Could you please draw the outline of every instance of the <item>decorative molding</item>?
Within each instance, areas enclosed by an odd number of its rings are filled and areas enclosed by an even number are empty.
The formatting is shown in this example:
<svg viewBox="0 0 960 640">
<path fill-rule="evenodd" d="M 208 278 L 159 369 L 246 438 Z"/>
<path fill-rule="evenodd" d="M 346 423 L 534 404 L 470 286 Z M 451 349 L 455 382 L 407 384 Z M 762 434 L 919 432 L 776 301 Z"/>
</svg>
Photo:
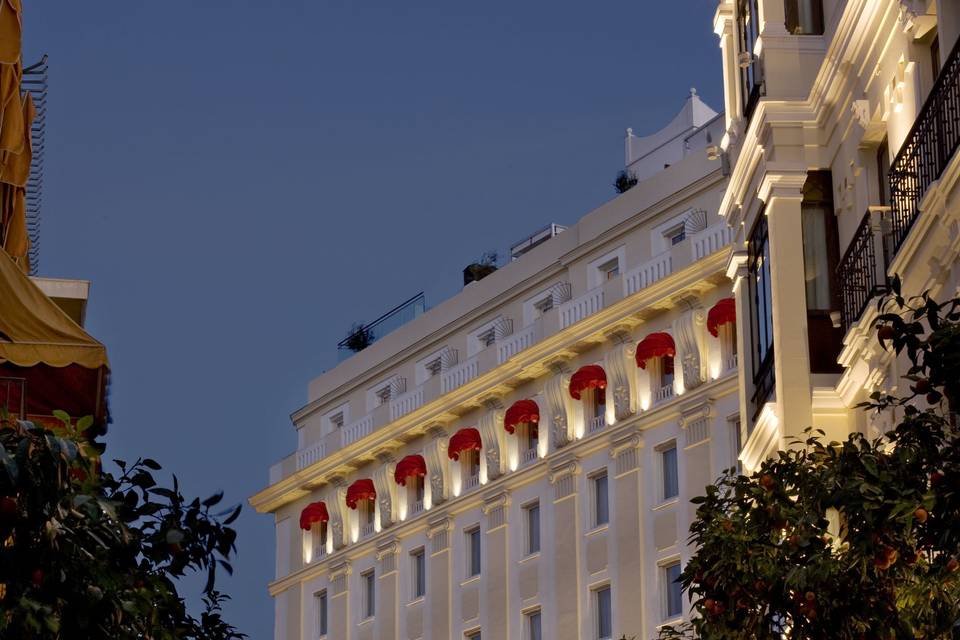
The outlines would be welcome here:
<svg viewBox="0 0 960 640">
<path fill-rule="evenodd" d="M 504 490 L 486 497 L 485 498 L 481 508 L 483 514 L 487 517 L 486 528 L 487 533 L 494 531 L 507 524 L 507 514 L 510 503 L 510 497 L 508 492 Z"/>
<path fill-rule="evenodd" d="M 441 371 L 446 371 L 458 364 L 458 350 L 449 347 L 445 347 L 440 353 L 441 367 Z"/>
<path fill-rule="evenodd" d="M 682 407 L 678 423 L 684 434 L 684 447 L 688 448 L 709 439 L 709 430 L 710 421 L 715 417 L 714 402 L 713 398 L 708 398 L 699 403 Z"/>
<path fill-rule="evenodd" d="M 552 286 L 550 290 L 554 307 L 556 307 L 565 302 L 569 301 L 572 296 L 572 288 L 570 282 L 559 282 Z"/>
<path fill-rule="evenodd" d="M 441 504 L 446 500 L 449 474 L 449 464 L 447 456 L 447 450 L 448 444 L 446 431 L 437 427 L 432 427 L 429 432 L 432 439 L 424 448 L 424 452 L 427 469 L 427 478 L 431 492 L 431 502 L 435 505 Z"/>
<path fill-rule="evenodd" d="M 494 327 L 495 337 L 498 341 L 513 334 L 513 320 L 511 319 L 500 316 L 494 322 Z"/>
<path fill-rule="evenodd" d="M 706 314 L 701 306 L 682 313 L 672 324 L 672 333 L 677 345 L 677 359 L 681 365 L 684 389 L 690 390 L 699 387 L 707 378 L 708 347 L 705 328 Z"/>
<path fill-rule="evenodd" d="M 444 551 L 449 548 L 449 532 L 452 528 L 453 524 L 453 520 L 451 516 L 447 514 L 441 514 L 437 516 L 429 518 L 427 522 L 427 536 L 431 543 L 431 554 L 436 554 Z"/>
<path fill-rule="evenodd" d="M 384 577 L 396 571 L 396 558 L 400 551 L 400 545 L 397 539 L 393 538 L 389 538 L 378 543 L 376 549 L 376 558 L 379 564 L 379 577 Z"/>
<path fill-rule="evenodd" d="M 397 503 L 397 487 L 394 477 L 395 465 L 393 455 L 382 452 L 376 455 L 381 464 L 373 471 L 373 480 L 376 492 L 376 499 L 379 507 L 380 525 L 383 528 L 391 527 L 395 519 L 393 505 Z"/>
<path fill-rule="evenodd" d="M 865 99 L 851 101 L 851 111 L 853 114 L 854 119 L 862 129 L 866 130 L 869 126 L 870 122 L 870 115 L 869 100 Z"/>
<path fill-rule="evenodd" d="M 506 449 L 505 444 L 505 432 L 503 428 L 504 410 L 493 408 L 484 413 L 478 421 L 478 429 L 481 436 L 483 447 L 483 452 L 486 462 L 486 470 L 488 482 L 502 476 Z"/>
<path fill-rule="evenodd" d="M 556 502 L 569 497 L 575 495 L 576 481 L 576 476 L 581 472 L 581 466 L 578 458 L 571 456 L 559 461 L 551 467 L 548 477 L 549 482 L 554 486 L 554 501 Z"/>
<path fill-rule="evenodd" d="M 615 419 L 618 421 L 627 419 L 635 413 L 636 409 L 633 400 L 635 396 L 635 376 L 627 363 L 628 354 L 631 349 L 620 342 L 614 345 L 605 355 L 604 366 L 608 381 L 607 394 L 613 399 Z"/>
<path fill-rule="evenodd" d="M 342 560 L 330 566 L 330 571 L 328 579 L 332 586 L 332 591 L 334 596 L 342 594 L 347 591 L 347 580 L 352 571 L 350 562 L 347 560 Z"/>
<path fill-rule="evenodd" d="M 758 199 L 765 203 L 774 198 L 788 198 L 802 200 L 802 190 L 807 178 L 807 173 L 803 171 L 792 172 L 776 173 L 769 172 L 764 175 L 757 194 Z"/>
<path fill-rule="evenodd" d="M 610 457 L 615 461 L 616 467 L 616 474 L 618 477 L 632 471 L 639 470 L 640 466 L 639 461 L 639 451 L 644 445 L 644 441 L 640 430 L 635 430 L 613 441 L 610 447 Z"/>
<path fill-rule="evenodd" d="M 329 499 L 325 500 L 328 506 L 328 514 L 329 518 L 328 525 L 334 550 L 341 550 L 347 543 L 345 536 L 346 524 L 349 520 L 349 510 L 346 504 L 346 497 L 347 489 L 342 478 L 338 476 L 330 480 L 333 484 L 327 491 Z"/>
<path fill-rule="evenodd" d="M 558 449 L 564 447 L 573 440 L 568 401 L 568 393 L 569 377 L 563 373 L 556 373 L 546 381 L 543 394 L 546 401 L 547 415 L 550 421 L 553 447 Z"/>
<path fill-rule="evenodd" d="M 781 435 L 777 415 L 777 408 L 775 403 L 767 403 L 761 411 L 752 432 L 748 437 L 742 448 L 739 458 L 743 465 L 746 475 L 755 472 L 769 455 L 777 450 Z"/>
</svg>

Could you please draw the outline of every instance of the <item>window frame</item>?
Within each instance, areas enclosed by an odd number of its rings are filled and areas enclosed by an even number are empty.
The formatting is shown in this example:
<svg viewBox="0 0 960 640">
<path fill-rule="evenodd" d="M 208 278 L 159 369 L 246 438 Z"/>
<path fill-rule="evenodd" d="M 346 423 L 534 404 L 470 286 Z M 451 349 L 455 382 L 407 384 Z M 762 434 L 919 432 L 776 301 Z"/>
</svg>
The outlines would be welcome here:
<svg viewBox="0 0 960 640">
<path fill-rule="evenodd" d="M 543 640 L 542 619 L 542 609 L 538 607 L 527 611 L 523 612 L 524 622 L 523 636 L 524 640 Z M 537 623 L 537 635 L 533 634 L 533 622 L 536 617 Z"/>
<path fill-rule="evenodd" d="M 539 500 L 535 500 L 523 505 L 522 509 L 524 514 L 524 556 L 529 557 L 540 553 L 542 548 L 541 530 L 542 528 L 540 505 Z"/>
<path fill-rule="evenodd" d="M 590 493 L 591 505 L 590 516 L 591 520 L 590 525 L 590 529 L 597 529 L 609 525 L 610 519 L 610 512 L 609 477 L 606 467 L 594 472 L 588 477 L 591 489 Z M 599 489 L 601 479 L 603 482 L 603 490 L 604 498 L 603 502 L 604 520 L 600 521 L 600 510 Z"/>
<path fill-rule="evenodd" d="M 679 454 L 677 441 L 674 439 L 663 443 L 656 448 L 659 463 L 658 465 L 660 473 L 659 492 L 660 503 L 665 503 L 678 500 L 680 495 L 679 478 Z M 674 475 L 672 479 L 675 491 L 676 492 L 668 496 L 668 481 L 667 474 L 668 470 L 667 455 L 672 452 L 673 458 L 672 470 Z"/>
<path fill-rule="evenodd" d="M 760 37 L 758 0 L 738 0 L 736 21 L 737 31 L 737 47 L 738 83 L 741 94 L 741 107 L 744 118 L 749 121 L 761 96 L 765 95 L 765 86 L 762 60 L 754 54 L 755 45 Z M 751 60 L 745 67 L 740 61 L 743 54 L 749 54 Z"/>
<path fill-rule="evenodd" d="M 376 575 L 374 567 L 360 574 L 362 589 L 361 593 L 362 597 L 361 609 L 363 621 L 375 618 L 376 614 Z"/>
<path fill-rule="evenodd" d="M 591 589 L 592 595 L 593 629 L 593 638 L 596 640 L 613 640 L 613 613 L 612 590 L 610 583 L 604 583 L 604 584 L 596 586 Z M 601 593 L 606 593 L 608 618 L 607 625 L 603 625 L 603 621 L 601 617 L 602 610 L 601 603 Z M 604 626 L 608 627 L 608 633 L 604 634 Z"/>
<path fill-rule="evenodd" d="M 482 573 L 482 539 L 480 525 L 476 524 L 469 527 L 464 530 L 465 545 L 465 578 L 468 580 L 479 577 Z"/>
<path fill-rule="evenodd" d="M 753 406 L 753 422 L 757 419 L 762 408 L 775 392 L 774 351 L 774 328 L 772 312 L 772 276 L 770 268 L 770 252 L 768 223 L 764 207 L 760 213 L 749 238 L 747 267 L 748 271 L 748 299 L 750 310 L 750 323 L 753 346 L 751 350 L 752 364 L 752 380 L 754 388 L 751 398 Z"/>
<path fill-rule="evenodd" d="M 663 561 L 658 565 L 658 569 L 660 582 L 661 604 L 661 618 L 663 622 L 672 621 L 683 617 L 683 598 L 682 587 L 680 583 L 671 581 L 670 573 L 675 567 L 677 570 L 677 579 L 682 571 L 681 561 L 679 557 L 674 557 Z M 679 610 L 675 614 L 671 609 L 671 588 L 679 588 L 677 600 L 679 605 Z"/>
<path fill-rule="evenodd" d="M 422 546 L 415 549 L 410 552 L 411 570 L 411 596 L 410 601 L 413 602 L 425 598 L 427 589 L 426 558 L 425 547 Z"/>
<path fill-rule="evenodd" d="M 325 638 L 329 632 L 329 615 L 328 604 L 329 602 L 327 589 L 322 589 L 314 593 L 315 619 L 315 623 L 317 638 Z"/>
</svg>

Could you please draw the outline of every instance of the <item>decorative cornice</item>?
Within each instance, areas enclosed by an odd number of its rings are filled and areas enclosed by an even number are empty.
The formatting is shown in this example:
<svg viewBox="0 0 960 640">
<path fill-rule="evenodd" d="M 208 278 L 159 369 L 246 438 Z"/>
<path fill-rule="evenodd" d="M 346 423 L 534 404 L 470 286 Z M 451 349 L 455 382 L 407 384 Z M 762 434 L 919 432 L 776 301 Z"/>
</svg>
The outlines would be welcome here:
<svg viewBox="0 0 960 640">
<path fill-rule="evenodd" d="M 616 459 L 619 454 L 630 449 L 639 449 L 644 447 L 644 441 L 641 430 L 637 429 L 618 438 L 611 443 L 609 452 L 612 459 Z"/>
<path fill-rule="evenodd" d="M 428 518 L 427 521 L 427 537 L 431 539 L 440 534 L 445 533 L 451 529 L 453 525 L 453 518 L 450 514 L 444 513 Z"/>
<path fill-rule="evenodd" d="M 569 456 L 557 461 L 550 469 L 548 479 L 551 484 L 555 484 L 560 480 L 565 477 L 579 474 L 581 470 L 581 465 L 579 459 L 575 456 Z"/>
<path fill-rule="evenodd" d="M 376 558 L 378 561 L 382 561 L 384 557 L 392 554 L 395 555 L 399 553 L 401 548 L 399 542 L 396 538 L 388 538 L 378 542 L 376 548 Z"/>
<path fill-rule="evenodd" d="M 510 504 L 510 493 L 504 489 L 497 492 L 484 497 L 484 501 L 481 507 L 482 513 L 487 516 L 493 509 L 508 507 Z"/>
<path fill-rule="evenodd" d="M 698 420 L 707 419 L 714 417 L 714 398 L 707 397 L 695 403 L 691 403 L 680 408 L 681 413 L 678 422 L 679 426 L 683 429 L 687 428 L 691 423 Z"/>
<path fill-rule="evenodd" d="M 796 171 L 792 172 L 767 172 L 764 176 L 757 193 L 757 197 L 765 203 L 774 198 L 781 198 L 802 199 L 802 189 L 807 179 L 807 171 Z"/>
</svg>

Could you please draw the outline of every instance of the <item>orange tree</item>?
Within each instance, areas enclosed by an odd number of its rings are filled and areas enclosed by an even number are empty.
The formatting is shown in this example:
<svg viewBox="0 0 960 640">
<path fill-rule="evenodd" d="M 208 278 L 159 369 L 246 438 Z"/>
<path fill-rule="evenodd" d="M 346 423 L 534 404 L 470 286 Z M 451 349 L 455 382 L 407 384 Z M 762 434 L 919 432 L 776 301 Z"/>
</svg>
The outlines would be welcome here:
<svg viewBox="0 0 960 640">
<path fill-rule="evenodd" d="M 220 606 L 225 596 L 215 590 L 217 568 L 230 572 L 236 534 L 229 525 L 239 516 L 240 506 L 215 512 L 222 497 L 219 493 L 204 500 L 184 498 L 174 476 L 171 488 L 158 485 L 154 474 L 161 466 L 151 459 L 141 459 L 131 464 L 117 460 L 118 474 L 104 473 L 99 462 L 104 446 L 84 436 L 92 421 L 87 417 L 74 423 L 62 413 L 63 428 L 53 430 L 0 415 L 0 639 L 94 638 L 99 639 L 229 639 L 245 637 L 220 617 Z M 177 578 L 194 571 L 205 572 L 204 607 L 198 618 L 190 614 L 177 589 Z"/>
<path fill-rule="evenodd" d="M 659 638 L 747 639 L 784 638 L 813 639 L 960 638 L 960 444 L 954 411 L 960 403 L 960 298 L 941 304 L 926 295 L 907 300 L 901 295 L 899 280 L 894 279 L 891 296 L 882 302 L 876 333 L 882 347 L 906 355 L 912 365 L 906 375 L 909 391 L 898 397 L 875 393 L 864 407 L 869 411 L 890 412 L 897 425 L 881 438 L 870 440 L 857 432 L 842 442 L 823 442 L 823 433 L 811 430 L 749 476 L 727 474 L 693 501 L 699 504 L 689 540 L 698 547 L 681 574 L 681 582 L 692 603 L 692 622 L 662 629 Z"/>
</svg>

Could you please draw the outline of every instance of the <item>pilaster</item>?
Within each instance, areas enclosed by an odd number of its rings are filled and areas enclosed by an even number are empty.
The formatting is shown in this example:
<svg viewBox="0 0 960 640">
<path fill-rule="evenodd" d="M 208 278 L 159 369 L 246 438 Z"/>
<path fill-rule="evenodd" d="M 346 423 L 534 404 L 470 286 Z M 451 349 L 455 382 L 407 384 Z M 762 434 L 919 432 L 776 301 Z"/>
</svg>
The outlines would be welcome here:
<svg viewBox="0 0 960 640">
<path fill-rule="evenodd" d="M 508 491 L 501 491 L 484 497 L 482 508 L 484 519 L 483 575 L 481 597 L 481 609 L 483 613 L 484 631 L 494 638 L 510 638 L 510 595 L 509 566 L 510 560 L 508 518 L 510 499 Z"/>
<path fill-rule="evenodd" d="M 554 599 L 551 609 L 554 613 L 555 633 L 550 636 L 559 640 L 579 640 L 581 591 L 579 565 L 581 535 L 581 516 L 577 488 L 581 467 L 578 459 L 572 455 L 559 461 L 550 468 L 549 480 L 554 490 L 551 529 L 553 533 L 549 540 L 550 561 L 548 565 L 549 578 L 547 583 L 552 585 Z"/>
<path fill-rule="evenodd" d="M 424 605 L 424 632 L 426 640 L 447 640 L 452 637 L 451 617 L 452 603 L 452 587 L 451 583 L 452 563 L 450 547 L 450 534 L 453 524 L 452 518 L 445 513 L 429 518 L 427 522 L 427 535 L 429 540 L 427 564 L 427 592 Z"/>
<path fill-rule="evenodd" d="M 397 564 L 400 546 L 396 538 L 389 538 L 378 543 L 376 552 L 377 566 L 377 606 L 375 622 L 375 637 L 384 640 L 394 640 L 398 639 L 399 601 L 399 580 Z"/>
<path fill-rule="evenodd" d="M 644 445 L 642 433 L 637 429 L 611 442 L 610 455 L 615 463 L 615 473 L 612 483 L 610 562 L 611 577 L 617 587 L 612 590 L 616 623 L 615 638 L 624 633 L 643 632 L 643 606 L 638 605 L 645 601 L 643 551 L 644 547 L 641 517 L 644 509 L 641 482 L 640 451 Z"/>
</svg>

